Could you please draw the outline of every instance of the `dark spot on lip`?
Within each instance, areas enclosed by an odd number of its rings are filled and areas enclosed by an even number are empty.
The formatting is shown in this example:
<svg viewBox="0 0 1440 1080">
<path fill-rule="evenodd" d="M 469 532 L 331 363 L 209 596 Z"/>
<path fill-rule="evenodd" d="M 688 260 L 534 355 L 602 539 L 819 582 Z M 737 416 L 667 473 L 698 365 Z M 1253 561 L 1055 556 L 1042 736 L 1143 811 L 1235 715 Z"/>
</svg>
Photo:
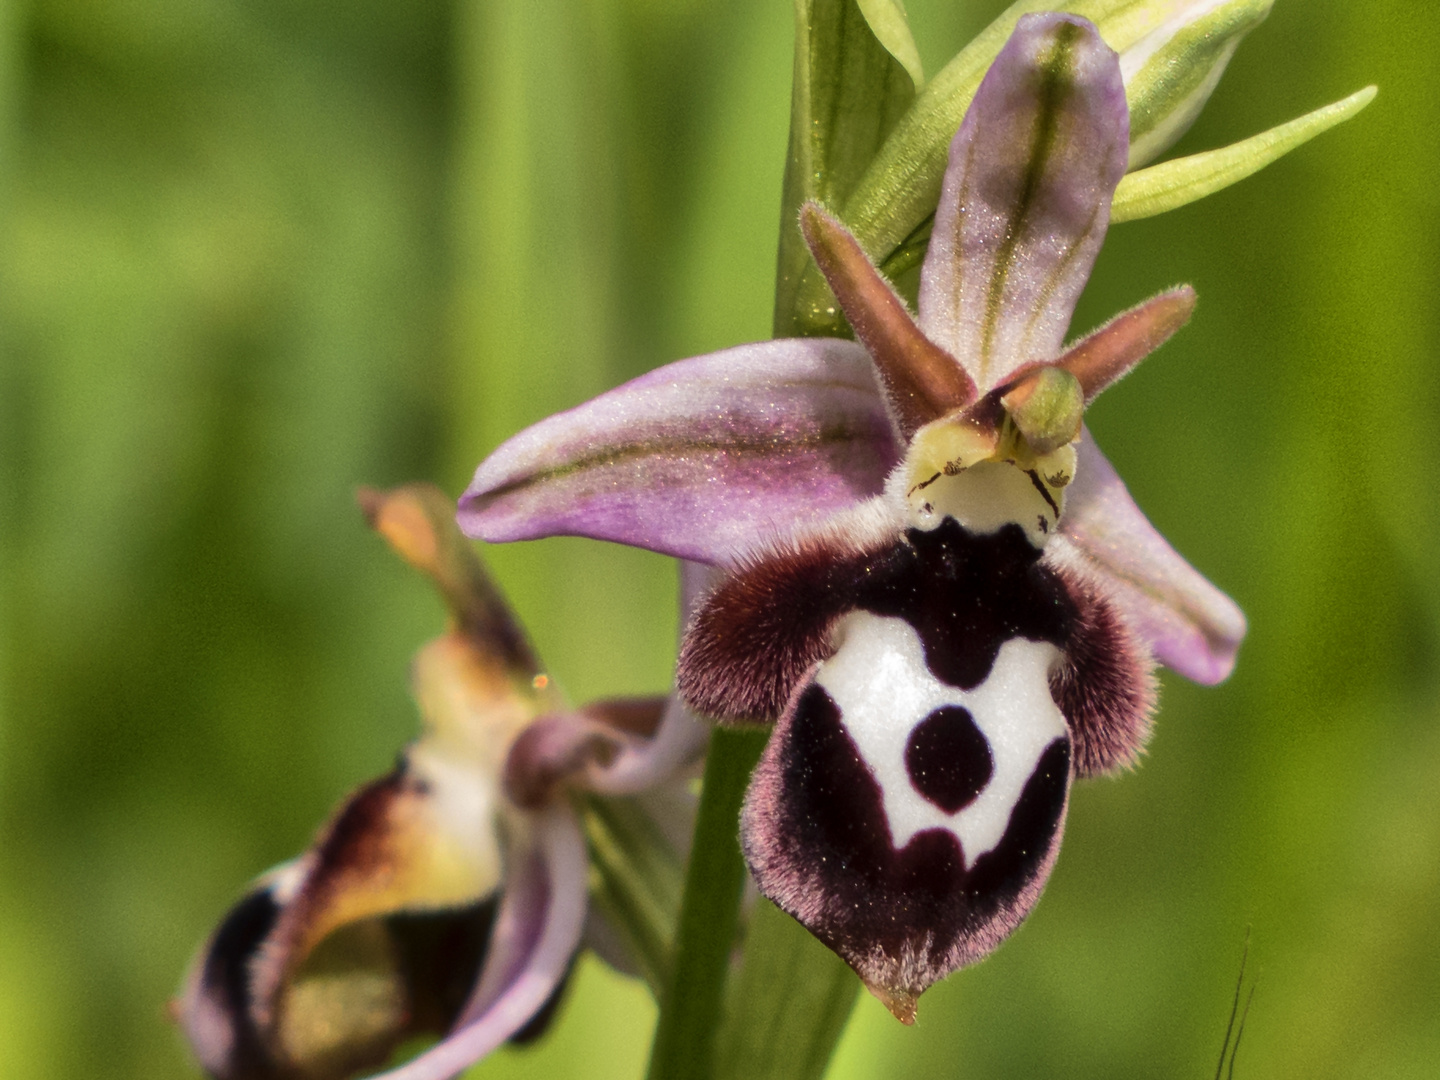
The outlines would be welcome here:
<svg viewBox="0 0 1440 1080">
<path fill-rule="evenodd" d="M 989 744 L 968 710 L 959 706 L 946 706 L 929 713 L 911 732 L 905 749 L 905 765 L 912 784 L 920 795 L 949 814 L 955 814 L 975 800 L 993 776 L 994 762 Z"/>
<path fill-rule="evenodd" d="M 937 955 L 965 936 L 978 932 L 1012 903 L 1038 874 L 1057 837 L 1069 781 L 1070 740 L 1055 738 L 1041 755 L 1013 808 L 1002 840 L 968 869 L 961 843 L 950 829 L 921 829 L 899 850 L 893 844 L 880 786 L 842 722 L 839 707 L 820 684 L 811 683 L 775 734 L 747 803 L 742 833 L 746 856 L 763 891 L 785 907 L 782 897 L 804 894 L 816 903 L 802 918 L 810 930 L 853 963 L 880 950 L 891 957 Z"/>
<path fill-rule="evenodd" d="M 877 615 L 902 618 L 914 628 L 923 645 L 927 667 L 941 681 L 964 690 L 976 688 L 988 675 L 1003 643 L 1016 636 L 1063 646 L 1076 610 L 1059 578 L 1040 562 L 1040 555 L 1019 524 L 1011 523 L 992 534 L 976 537 L 947 515 L 934 530 L 908 529 L 905 538 L 859 567 L 848 583 L 855 607 Z"/>
</svg>

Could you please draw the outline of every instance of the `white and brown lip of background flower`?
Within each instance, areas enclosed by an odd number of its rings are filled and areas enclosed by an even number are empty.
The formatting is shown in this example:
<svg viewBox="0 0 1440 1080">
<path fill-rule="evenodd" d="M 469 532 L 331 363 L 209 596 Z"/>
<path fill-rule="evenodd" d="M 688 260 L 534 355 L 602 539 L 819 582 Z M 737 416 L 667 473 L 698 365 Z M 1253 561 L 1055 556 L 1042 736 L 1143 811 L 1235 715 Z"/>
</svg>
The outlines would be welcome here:
<svg viewBox="0 0 1440 1080">
<path fill-rule="evenodd" d="M 335 1080 L 384 1065 L 408 1041 L 439 1036 L 440 1041 L 391 1074 L 413 1080 L 448 1078 L 507 1041 L 524 1041 L 542 1030 L 583 937 L 590 883 L 585 839 L 571 796 L 575 791 L 628 797 L 683 774 L 703 747 L 706 729 L 672 698 L 609 700 L 580 709 L 568 708 L 475 553 L 453 524 L 454 505 L 437 489 L 419 485 L 388 492 L 362 491 L 361 504 L 373 526 L 399 554 L 433 580 L 450 612 L 450 627 L 415 656 L 411 680 L 424 727 L 389 774 L 362 787 L 339 808 L 307 852 L 263 875 L 228 913 L 194 962 L 174 1011 L 202 1066 L 220 1080 Z"/>
</svg>

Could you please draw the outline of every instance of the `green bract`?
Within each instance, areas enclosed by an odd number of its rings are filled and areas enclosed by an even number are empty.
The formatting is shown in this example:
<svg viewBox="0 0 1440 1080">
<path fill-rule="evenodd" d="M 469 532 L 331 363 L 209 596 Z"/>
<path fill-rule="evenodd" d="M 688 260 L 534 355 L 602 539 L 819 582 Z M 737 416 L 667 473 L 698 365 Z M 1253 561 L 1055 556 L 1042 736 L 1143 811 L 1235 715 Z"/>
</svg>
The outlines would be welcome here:
<svg viewBox="0 0 1440 1080">
<path fill-rule="evenodd" d="M 796 0 L 796 35 L 789 148 L 785 174 L 774 332 L 780 337 L 804 332 L 794 321 L 797 293 L 810 258 L 799 231 L 798 210 L 803 203 L 814 200 L 833 206 L 843 205 L 898 121 L 911 107 L 922 78 L 917 52 L 898 0 L 868 0 L 861 6 L 854 0 Z"/>
<path fill-rule="evenodd" d="M 1149 217 L 1186 205 L 1244 179 L 1315 136 L 1360 112 L 1376 95 L 1377 89 L 1372 85 L 1334 103 L 1245 140 L 1220 149 L 1170 161 L 1128 174 L 1118 187 L 1111 211 L 1112 223 Z"/>
<path fill-rule="evenodd" d="M 902 10 L 895 0 L 797 0 L 797 62 L 792 107 L 792 143 L 784 206 L 775 327 L 777 334 L 846 335 L 846 326 L 822 277 L 808 260 L 793 221 L 805 198 L 818 198 L 838 214 L 868 254 L 893 281 L 918 266 L 925 253 L 949 143 L 987 69 L 1021 16 L 1036 11 L 1059 9 L 1089 18 L 1120 56 L 1131 120 L 1130 168 L 1134 169 L 1159 155 L 1184 133 L 1208 99 L 1243 36 L 1267 16 L 1273 0 L 1078 0 L 1070 3 L 1024 0 L 1011 6 L 918 91 L 898 118 L 892 112 L 919 83 L 920 72 Z M 1179 207 L 1238 181 L 1363 107 L 1370 97 L 1366 91 L 1234 146 L 1145 170 L 1124 182 L 1116 195 L 1113 221 L 1132 220 Z M 884 135 L 858 178 L 854 170 L 862 147 L 854 131 Z M 857 101 L 870 119 L 848 119 L 846 101 Z M 824 164 L 832 156 L 844 169 L 827 173 Z M 908 71 L 911 78 L 898 88 L 895 75 Z M 865 79 L 854 79 L 861 63 L 869 64 Z M 887 112 L 880 123 L 873 119 L 882 102 Z"/>
</svg>

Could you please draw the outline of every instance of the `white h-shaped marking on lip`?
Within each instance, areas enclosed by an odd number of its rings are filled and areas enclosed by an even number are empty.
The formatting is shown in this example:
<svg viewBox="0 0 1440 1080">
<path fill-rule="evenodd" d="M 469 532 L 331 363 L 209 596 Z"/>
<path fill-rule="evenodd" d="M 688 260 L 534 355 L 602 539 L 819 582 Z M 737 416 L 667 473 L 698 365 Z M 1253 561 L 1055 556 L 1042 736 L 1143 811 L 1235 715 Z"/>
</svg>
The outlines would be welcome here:
<svg viewBox="0 0 1440 1080">
<path fill-rule="evenodd" d="M 835 700 L 844 725 L 880 787 L 893 845 L 902 849 L 917 832 L 930 828 L 948 828 L 961 842 L 967 869 L 1001 842 L 1013 810 L 1047 745 L 1066 734 L 1066 725 L 1049 692 L 1049 669 L 1060 654 L 1053 644 L 1014 637 L 1004 642 L 988 677 L 970 692 L 940 682 L 925 663 L 923 646 L 915 629 L 904 619 L 855 610 L 839 624 L 839 651 L 819 668 L 815 680 Z M 905 749 L 912 730 L 931 712 L 946 705 L 966 708 L 990 745 L 994 768 L 991 779 L 972 803 L 951 815 L 921 796 L 914 786 L 905 763 Z"/>
</svg>

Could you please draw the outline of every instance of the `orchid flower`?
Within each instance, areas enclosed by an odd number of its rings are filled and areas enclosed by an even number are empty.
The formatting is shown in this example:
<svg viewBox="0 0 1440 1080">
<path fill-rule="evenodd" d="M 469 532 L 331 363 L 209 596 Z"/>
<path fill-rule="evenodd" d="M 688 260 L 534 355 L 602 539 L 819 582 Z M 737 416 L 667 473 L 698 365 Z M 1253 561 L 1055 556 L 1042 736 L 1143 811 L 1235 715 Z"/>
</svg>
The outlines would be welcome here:
<svg viewBox="0 0 1440 1080">
<path fill-rule="evenodd" d="M 176 1012 L 205 1070 L 224 1080 L 336 1080 L 385 1063 L 402 1042 L 420 1035 L 442 1035 L 442 1041 L 389 1076 L 410 1080 L 436 1080 L 453 1075 L 500 1045 L 538 1035 L 569 970 L 585 924 L 588 868 L 585 840 L 568 789 L 629 795 L 677 772 L 703 748 L 706 729 L 677 702 L 665 698 L 607 701 L 576 711 L 567 709 L 477 558 L 453 525 L 453 505 L 435 488 L 361 493 L 370 521 L 402 556 L 435 580 L 452 616 L 449 631 L 419 651 L 412 681 L 425 728 L 390 774 L 361 788 L 340 807 L 307 853 L 265 874 L 227 914 L 193 965 Z"/>
<path fill-rule="evenodd" d="M 1189 566 L 1149 524 L 1082 425 L 1083 408 L 1188 320 L 1196 298 L 1187 286 L 1163 292 L 1066 348 L 1062 340 L 1105 233 L 1113 194 L 1127 166 L 1129 119 L 1119 61 L 1090 22 L 1072 15 L 1026 15 L 985 76 L 952 143 L 914 317 L 843 226 L 820 205 L 805 204 L 800 223 L 814 258 L 858 340 L 807 337 L 748 345 L 674 363 L 518 434 L 481 464 L 458 509 L 463 530 L 495 542 L 569 533 L 626 543 L 724 567 L 730 572 L 692 618 L 682 647 L 678 686 L 694 708 L 728 722 L 776 722 L 744 806 L 741 843 L 759 889 L 841 955 L 899 1019 L 911 1022 L 919 993 L 947 974 L 990 953 L 1031 911 L 1055 862 L 1072 779 L 1112 773 L 1135 762 L 1150 729 L 1156 660 L 1203 684 L 1227 677 L 1246 626 L 1238 607 Z"/>
</svg>

